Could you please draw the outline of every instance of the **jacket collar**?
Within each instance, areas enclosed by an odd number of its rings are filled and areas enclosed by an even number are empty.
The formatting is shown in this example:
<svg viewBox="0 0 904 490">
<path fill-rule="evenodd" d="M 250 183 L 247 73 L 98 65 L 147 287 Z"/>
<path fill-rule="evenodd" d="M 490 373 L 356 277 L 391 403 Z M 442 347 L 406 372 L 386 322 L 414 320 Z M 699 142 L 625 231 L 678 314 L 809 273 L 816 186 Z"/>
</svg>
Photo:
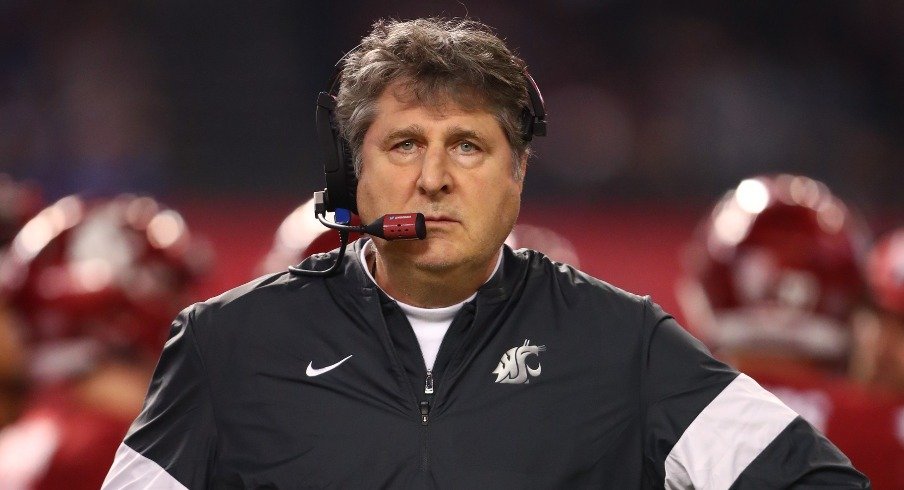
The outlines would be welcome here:
<svg viewBox="0 0 904 490">
<path fill-rule="evenodd" d="M 528 272 L 528 263 L 530 255 L 520 252 L 516 253 L 507 245 L 503 245 L 501 264 L 487 282 L 478 288 L 476 301 L 478 305 L 496 303 L 508 299 L 523 281 Z M 346 292 L 355 296 L 362 295 L 369 297 L 376 297 L 379 288 L 373 281 L 358 258 L 362 249 L 370 238 L 363 237 L 350 244 L 344 258 L 339 274 L 327 280 L 337 279 L 339 275 L 348 279 L 344 286 Z M 325 262 L 330 263 L 336 259 L 337 251 L 332 251 Z"/>
</svg>

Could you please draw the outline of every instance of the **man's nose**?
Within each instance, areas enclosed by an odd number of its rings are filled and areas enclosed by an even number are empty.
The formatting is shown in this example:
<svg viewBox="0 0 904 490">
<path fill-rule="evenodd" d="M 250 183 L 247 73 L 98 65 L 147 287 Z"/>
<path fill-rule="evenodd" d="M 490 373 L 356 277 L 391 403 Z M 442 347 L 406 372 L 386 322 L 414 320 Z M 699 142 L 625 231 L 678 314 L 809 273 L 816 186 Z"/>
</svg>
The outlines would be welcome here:
<svg viewBox="0 0 904 490">
<path fill-rule="evenodd" d="M 442 144 L 434 147 L 429 147 L 424 155 L 420 174 L 417 182 L 418 190 L 423 194 L 430 196 L 442 193 L 448 193 L 452 191 L 453 187 L 453 179 L 449 172 L 450 158 Z"/>
</svg>

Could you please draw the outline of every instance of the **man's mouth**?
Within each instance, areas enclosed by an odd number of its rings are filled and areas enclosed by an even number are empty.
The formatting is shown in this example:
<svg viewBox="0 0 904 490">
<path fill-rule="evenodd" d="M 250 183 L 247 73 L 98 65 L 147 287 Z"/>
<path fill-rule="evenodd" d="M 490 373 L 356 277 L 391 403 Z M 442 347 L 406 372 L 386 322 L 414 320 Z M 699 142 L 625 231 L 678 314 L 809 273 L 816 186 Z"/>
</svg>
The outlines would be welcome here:
<svg viewBox="0 0 904 490">
<path fill-rule="evenodd" d="M 425 221 L 428 223 L 434 223 L 438 224 L 447 223 L 458 223 L 459 221 L 453 217 L 446 215 L 425 215 Z"/>
</svg>

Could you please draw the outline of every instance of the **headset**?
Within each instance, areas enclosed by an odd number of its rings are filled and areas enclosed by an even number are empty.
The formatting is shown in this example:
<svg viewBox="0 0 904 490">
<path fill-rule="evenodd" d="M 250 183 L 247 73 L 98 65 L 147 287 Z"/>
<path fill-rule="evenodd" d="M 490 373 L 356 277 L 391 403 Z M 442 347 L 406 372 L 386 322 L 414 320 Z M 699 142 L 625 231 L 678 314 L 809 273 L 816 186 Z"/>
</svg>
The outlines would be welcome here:
<svg viewBox="0 0 904 490">
<path fill-rule="evenodd" d="M 348 226 L 352 213 L 357 214 L 356 192 L 357 182 L 351 150 L 347 140 L 341 135 L 335 119 L 335 112 L 344 64 L 349 55 L 360 49 L 360 44 L 347 53 L 337 62 L 327 90 L 318 94 L 316 103 L 315 118 L 318 140 L 322 150 L 326 188 L 314 193 L 315 207 L 315 217 L 326 227 L 338 230 L 340 235 L 339 257 L 331 267 L 324 271 L 315 271 L 293 267 L 288 268 L 293 274 L 327 276 L 336 272 L 346 249 L 349 231 L 368 234 L 389 240 L 422 239 L 426 238 L 426 227 L 424 217 L 421 213 L 396 214 L 386 215 L 366 226 Z M 530 142 L 536 136 L 547 136 L 546 112 L 543 97 L 534 79 L 525 68 L 523 73 L 530 104 L 523 108 L 520 116 L 521 136 L 524 142 Z M 325 212 L 334 212 L 334 223 L 325 219 Z"/>
</svg>

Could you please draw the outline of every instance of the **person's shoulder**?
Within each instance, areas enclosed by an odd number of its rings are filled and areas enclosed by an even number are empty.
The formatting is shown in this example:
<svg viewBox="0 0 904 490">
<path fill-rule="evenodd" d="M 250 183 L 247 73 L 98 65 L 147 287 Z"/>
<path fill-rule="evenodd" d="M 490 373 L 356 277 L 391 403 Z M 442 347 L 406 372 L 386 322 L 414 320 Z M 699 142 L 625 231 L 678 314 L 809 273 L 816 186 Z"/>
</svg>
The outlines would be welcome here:
<svg viewBox="0 0 904 490">
<path fill-rule="evenodd" d="M 519 249 L 513 253 L 514 258 L 522 263 L 526 271 L 523 289 L 520 294 L 522 300 L 540 304 L 552 303 L 556 307 L 575 312 L 580 312 L 580 316 L 595 319 L 586 325 L 600 325 L 610 328 L 624 329 L 636 333 L 642 331 L 641 325 L 652 325 L 667 314 L 659 309 L 648 296 L 632 293 L 570 265 L 552 260 L 542 253 L 528 249 Z"/>
<path fill-rule="evenodd" d="M 268 295 L 291 288 L 294 282 L 298 282 L 297 278 L 287 271 L 277 272 L 258 277 L 243 284 L 236 286 L 210 298 L 192 305 L 192 309 L 197 313 L 214 311 L 225 308 L 235 307 L 245 303 L 257 301 Z"/>
<path fill-rule="evenodd" d="M 324 284 L 326 279 L 319 277 L 303 276 L 286 271 L 264 275 L 203 301 L 194 304 L 185 309 L 180 316 L 188 319 L 194 324 L 216 323 L 219 329 L 226 325 L 283 309 L 303 305 L 308 301 L 319 301 L 319 295 L 326 294 Z"/>
<path fill-rule="evenodd" d="M 601 301 L 611 302 L 628 306 L 643 307 L 650 297 L 630 292 L 592 275 L 564 262 L 557 262 L 541 252 L 534 250 L 524 248 L 513 251 L 513 256 L 524 264 L 530 272 L 528 276 L 528 282 L 541 282 L 548 281 L 556 286 L 556 290 L 567 297 L 592 299 L 596 301 Z"/>
</svg>

